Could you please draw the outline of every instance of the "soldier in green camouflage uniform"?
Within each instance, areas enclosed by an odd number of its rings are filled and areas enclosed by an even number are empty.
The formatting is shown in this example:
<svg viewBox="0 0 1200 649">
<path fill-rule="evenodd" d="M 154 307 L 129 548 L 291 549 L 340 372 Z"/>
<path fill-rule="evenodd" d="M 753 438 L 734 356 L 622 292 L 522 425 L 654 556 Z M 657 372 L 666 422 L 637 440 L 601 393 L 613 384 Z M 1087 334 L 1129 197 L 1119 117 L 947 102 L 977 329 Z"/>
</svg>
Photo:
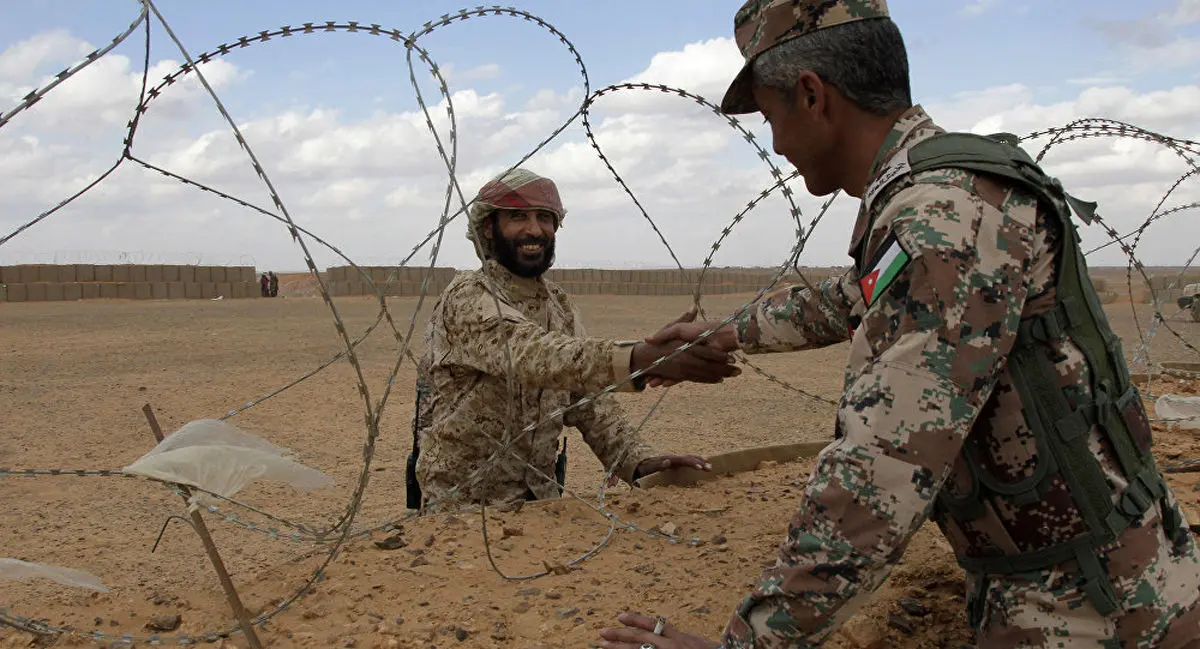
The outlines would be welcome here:
<svg viewBox="0 0 1200 649">
<path fill-rule="evenodd" d="M 626 627 L 601 631 L 607 649 L 709 647 L 773 649 L 820 646 L 884 582 L 918 528 L 929 518 L 937 522 L 967 573 L 968 615 L 981 648 L 1200 648 L 1200 552 L 1173 494 L 1154 465 L 1145 411 L 1085 273 L 1068 204 L 1086 218 L 1088 205 L 1068 196 L 1012 143 L 946 134 L 910 99 L 904 44 L 882 0 L 751 0 L 736 14 L 736 39 L 747 61 L 721 106 L 728 113 L 762 112 L 770 123 L 776 152 L 789 157 L 815 196 L 840 189 L 862 200 L 850 247 L 854 267 L 810 290 L 797 285 L 767 296 L 706 344 L 753 354 L 811 349 L 851 340 L 843 393 L 835 423 L 835 441 L 821 453 L 777 559 L 737 608 L 719 644 L 668 627 L 654 636 L 654 620 L 633 613 L 620 616 Z M 713 325 L 688 322 L 653 337 L 693 340 Z"/>
<path fill-rule="evenodd" d="M 661 455 L 642 441 L 612 394 L 602 394 L 554 418 L 551 414 L 615 383 L 621 391 L 642 390 L 643 379 L 629 380 L 629 375 L 681 346 L 682 342 L 653 345 L 638 341 L 625 342 L 588 337 L 574 302 L 562 288 L 542 276 L 553 262 L 555 235 L 566 214 L 554 182 L 525 169 L 515 169 L 483 186 L 470 209 L 468 233 L 483 266 L 457 275 L 441 294 L 433 308 L 426 334 L 426 348 L 419 364 L 418 404 L 414 418 L 414 453 L 410 460 L 410 505 L 426 512 L 443 511 L 464 503 L 499 503 L 560 497 L 563 486 L 556 479 L 557 443 L 564 426 L 575 426 L 606 469 L 628 482 L 671 466 L 687 466 L 706 471 L 708 464 L 695 455 Z M 723 351 L 695 348 L 657 367 L 646 376 L 681 377 L 684 370 L 694 380 L 717 382 L 738 372 Z"/>
</svg>

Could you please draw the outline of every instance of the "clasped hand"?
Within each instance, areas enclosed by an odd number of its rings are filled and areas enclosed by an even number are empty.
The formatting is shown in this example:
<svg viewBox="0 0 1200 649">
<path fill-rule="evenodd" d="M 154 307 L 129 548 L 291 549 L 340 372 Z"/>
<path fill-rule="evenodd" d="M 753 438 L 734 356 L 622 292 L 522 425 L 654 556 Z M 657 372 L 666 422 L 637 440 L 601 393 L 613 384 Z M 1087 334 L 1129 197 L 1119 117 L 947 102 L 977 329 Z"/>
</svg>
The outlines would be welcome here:
<svg viewBox="0 0 1200 649">
<path fill-rule="evenodd" d="M 669 386 L 685 381 L 704 383 L 720 383 L 723 379 L 740 375 L 741 370 L 733 365 L 730 353 L 737 348 L 736 332 L 727 325 L 712 333 L 701 343 L 661 363 L 646 373 L 648 387 Z M 696 310 L 693 308 L 635 346 L 632 353 L 631 369 L 635 371 L 646 369 L 660 358 L 667 357 L 686 344 L 694 342 L 714 326 L 705 322 L 695 322 Z"/>
</svg>

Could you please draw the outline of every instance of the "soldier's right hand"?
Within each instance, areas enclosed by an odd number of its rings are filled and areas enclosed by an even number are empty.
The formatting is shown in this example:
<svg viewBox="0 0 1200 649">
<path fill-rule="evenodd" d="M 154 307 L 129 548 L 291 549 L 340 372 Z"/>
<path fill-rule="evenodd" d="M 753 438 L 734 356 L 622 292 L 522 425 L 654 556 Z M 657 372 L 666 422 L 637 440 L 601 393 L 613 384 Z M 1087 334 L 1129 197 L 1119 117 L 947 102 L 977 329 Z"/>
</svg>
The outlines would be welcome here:
<svg viewBox="0 0 1200 649">
<path fill-rule="evenodd" d="M 726 352 L 704 345 L 696 345 L 664 362 L 647 372 L 646 376 L 655 377 L 675 383 L 683 381 L 690 381 L 702 383 L 719 383 L 724 379 L 740 375 L 741 369 L 732 364 L 730 357 Z M 685 344 L 683 340 L 677 339 L 659 344 L 644 342 L 639 343 L 633 348 L 631 356 L 631 371 L 639 371 L 647 368 L 660 358 L 670 355 Z"/>
</svg>

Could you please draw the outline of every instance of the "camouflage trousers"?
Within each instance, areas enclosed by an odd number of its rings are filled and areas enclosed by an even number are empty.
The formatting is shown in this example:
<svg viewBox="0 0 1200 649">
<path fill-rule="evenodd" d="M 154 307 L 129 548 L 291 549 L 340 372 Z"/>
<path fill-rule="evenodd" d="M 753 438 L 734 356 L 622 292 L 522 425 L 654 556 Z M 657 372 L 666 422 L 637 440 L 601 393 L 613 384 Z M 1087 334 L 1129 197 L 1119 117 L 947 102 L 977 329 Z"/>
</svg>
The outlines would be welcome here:
<svg viewBox="0 0 1200 649">
<path fill-rule="evenodd" d="M 1075 571 L 1048 570 L 989 578 L 983 585 L 983 616 L 977 631 L 979 649 L 1055 648 L 1060 649 L 1200 649 L 1200 550 L 1195 532 L 1190 533 L 1185 522 L 1173 538 L 1169 539 L 1157 517 L 1141 526 L 1127 530 L 1119 547 L 1101 554 L 1121 603 L 1117 612 L 1103 617 L 1083 593 L 1084 579 Z M 981 585 L 976 575 L 968 574 L 968 592 Z M 1169 503 L 1181 516 L 1176 502 Z"/>
</svg>

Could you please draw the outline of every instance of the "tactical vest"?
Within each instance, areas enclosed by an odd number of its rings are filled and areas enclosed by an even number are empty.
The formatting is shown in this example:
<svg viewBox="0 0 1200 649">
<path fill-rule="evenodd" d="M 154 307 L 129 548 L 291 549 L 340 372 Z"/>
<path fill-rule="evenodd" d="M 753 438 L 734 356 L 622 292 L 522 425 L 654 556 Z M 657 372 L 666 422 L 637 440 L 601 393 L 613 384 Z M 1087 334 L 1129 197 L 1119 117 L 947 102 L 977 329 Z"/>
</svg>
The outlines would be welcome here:
<svg viewBox="0 0 1200 649">
<path fill-rule="evenodd" d="M 987 502 L 1007 500 L 1016 506 L 1042 500 L 1052 480 L 1061 478 L 1087 527 L 1085 534 L 1019 554 L 973 558 L 958 557 L 959 566 L 976 575 L 976 591 L 970 594 L 968 604 L 972 628 L 981 622 L 988 575 L 1006 575 L 1043 570 L 1070 559 L 1077 561 L 1085 583 L 1083 590 L 1102 615 L 1109 615 L 1119 608 L 1119 598 L 1096 550 L 1114 541 L 1167 493 L 1165 484 L 1151 453 L 1151 434 L 1148 419 L 1137 389 L 1132 385 L 1119 338 L 1112 332 L 1088 274 L 1072 212 L 1089 224 L 1094 217 L 1095 203 L 1086 203 L 1067 194 L 1058 180 L 1045 174 L 1009 133 L 985 137 L 964 133 L 941 133 L 915 144 L 908 152 L 907 165 L 891 163 L 868 197 L 873 199 L 887 184 L 920 182 L 913 175 L 936 169 L 954 168 L 1001 178 L 1031 193 L 1061 227 L 1062 249 L 1056 263 L 1056 302 L 1050 310 L 1022 320 L 1007 364 L 1028 426 L 1036 441 L 1037 466 L 1025 480 L 1005 483 L 989 472 L 971 445 L 964 445 L 964 456 L 971 475 L 971 489 L 963 499 L 940 494 L 934 506 L 934 519 L 966 522 L 984 515 Z M 1047 342 L 1069 340 L 1081 350 L 1090 373 L 1091 401 L 1074 409 L 1060 386 L 1055 367 L 1045 354 Z M 1089 432 L 1097 424 L 1113 450 L 1129 486 L 1116 499 L 1099 463 L 1088 446 Z M 1163 507 L 1163 523 L 1169 538 L 1175 536 L 1181 524 L 1173 508 Z M 856 253 L 860 266 L 866 247 L 866 236 Z"/>
</svg>

